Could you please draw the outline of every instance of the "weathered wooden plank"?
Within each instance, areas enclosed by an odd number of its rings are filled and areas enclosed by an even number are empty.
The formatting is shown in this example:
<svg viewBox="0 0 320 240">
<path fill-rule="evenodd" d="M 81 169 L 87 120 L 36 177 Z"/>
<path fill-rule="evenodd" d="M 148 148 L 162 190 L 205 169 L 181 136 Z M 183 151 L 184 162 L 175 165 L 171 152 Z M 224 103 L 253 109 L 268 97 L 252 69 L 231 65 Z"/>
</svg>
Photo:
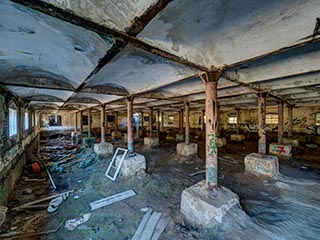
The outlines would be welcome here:
<svg viewBox="0 0 320 240">
<path fill-rule="evenodd" d="M 139 240 L 141 239 L 141 235 L 151 215 L 153 210 L 151 209 L 153 208 L 149 208 L 148 210 L 141 221 L 132 239 L 133 240 Z"/>
<path fill-rule="evenodd" d="M 161 217 L 162 213 L 160 212 L 154 212 L 150 217 L 147 223 L 141 236 L 141 240 L 150 240 L 153 234 L 155 228 L 158 222 Z"/>
<path fill-rule="evenodd" d="M 165 217 L 163 217 L 159 220 L 158 224 L 157 224 L 153 234 L 151 240 L 158 240 L 162 233 L 165 229 L 171 220 L 171 217 L 169 216 Z"/>
</svg>

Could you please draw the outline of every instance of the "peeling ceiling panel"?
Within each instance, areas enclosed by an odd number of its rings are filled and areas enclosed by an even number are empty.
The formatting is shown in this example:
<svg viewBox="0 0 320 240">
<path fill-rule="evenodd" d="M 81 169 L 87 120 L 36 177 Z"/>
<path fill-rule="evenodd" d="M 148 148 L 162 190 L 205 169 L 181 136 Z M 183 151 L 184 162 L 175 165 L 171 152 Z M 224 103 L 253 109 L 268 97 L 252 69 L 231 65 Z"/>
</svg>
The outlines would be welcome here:
<svg viewBox="0 0 320 240">
<path fill-rule="evenodd" d="M 247 0 L 236 0 L 232 1 L 224 0 L 203 0 L 199 1 L 189 0 L 176 0 L 170 4 L 138 35 L 140 39 L 162 49 L 191 61 L 207 67 L 219 67 L 236 63 L 280 49 L 289 46 L 294 45 L 302 41 L 307 37 L 311 39 L 320 10 L 320 1 L 282 0 L 284 1 L 271 0 L 267 1 Z"/>
<path fill-rule="evenodd" d="M 24 99 L 30 101 L 57 102 L 63 102 L 67 100 L 74 93 L 71 91 L 53 90 L 34 88 L 20 87 L 8 86 L 9 89 L 18 96 L 19 96 Z"/>
<path fill-rule="evenodd" d="M 48 82 L 53 86 L 67 88 L 75 88 L 80 85 L 95 67 L 100 57 L 110 48 L 110 44 L 106 42 L 95 33 L 86 30 L 24 7 L 6 0 L 0 2 L 1 15 L 0 13 L 0 81 L 8 79 L 17 84 L 36 85 L 45 84 L 45 79 L 48 78 Z"/>
<path fill-rule="evenodd" d="M 64 10 L 72 11 L 75 14 L 99 24 L 107 27 L 112 28 L 123 31 L 128 27 L 130 27 L 135 17 L 141 15 L 150 7 L 158 1 L 156 0 L 89 0 L 91 1 L 85 0 L 42 0 Z"/>
<path fill-rule="evenodd" d="M 145 51 L 132 47 L 126 47 L 115 59 L 104 67 L 95 75 L 89 80 L 85 88 L 97 86 L 110 85 L 115 85 L 126 90 L 129 94 L 133 94 L 154 89 L 194 75 L 197 72 L 193 69 L 171 61 L 149 53 Z"/>
</svg>

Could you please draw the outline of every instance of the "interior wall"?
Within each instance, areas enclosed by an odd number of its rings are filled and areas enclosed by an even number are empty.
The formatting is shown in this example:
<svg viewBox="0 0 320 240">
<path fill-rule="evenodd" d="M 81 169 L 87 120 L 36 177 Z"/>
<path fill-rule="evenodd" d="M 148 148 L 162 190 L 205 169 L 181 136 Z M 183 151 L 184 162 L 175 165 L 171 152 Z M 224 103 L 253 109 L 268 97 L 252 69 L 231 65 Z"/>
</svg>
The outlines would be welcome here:
<svg viewBox="0 0 320 240">
<path fill-rule="evenodd" d="M 22 171 L 27 161 L 27 157 L 31 157 L 33 151 L 37 145 L 37 139 L 40 127 L 39 124 L 39 115 L 34 113 L 34 111 L 25 104 L 22 100 L 17 98 L 8 90 L 0 85 L 0 205 L 6 204 L 9 197 L 13 190 L 16 183 L 19 179 Z M 18 117 L 17 124 L 17 135 L 9 136 L 9 103 L 16 103 Z M 24 118 L 26 110 L 29 114 L 29 120 L 28 129 L 24 130 Z M 35 123 L 32 125 L 32 115 L 35 114 Z"/>
</svg>

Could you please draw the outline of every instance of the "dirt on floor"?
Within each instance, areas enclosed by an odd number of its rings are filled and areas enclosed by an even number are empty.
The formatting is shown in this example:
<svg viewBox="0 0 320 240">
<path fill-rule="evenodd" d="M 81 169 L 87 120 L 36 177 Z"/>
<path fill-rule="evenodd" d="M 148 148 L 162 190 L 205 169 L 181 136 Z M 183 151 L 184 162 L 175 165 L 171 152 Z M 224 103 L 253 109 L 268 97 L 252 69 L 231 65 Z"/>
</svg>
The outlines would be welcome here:
<svg viewBox="0 0 320 240">
<path fill-rule="evenodd" d="M 25 167 L 23 174 L 9 203 L 5 222 L 2 224 L 0 238 L 23 236 L 22 239 L 106 239 L 118 240 L 131 239 L 145 213 L 147 207 L 166 216 L 171 220 L 159 239 L 175 239 L 319 239 L 320 233 L 319 221 L 320 217 L 320 168 L 319 149 L 310 149 L 303 147 L 295 149 L 294 156 L 289 160 L 280 160 L 280 171 L 282 175 L 276 179 L 267 178 L 244 172 L 244 157 L 248 154 L 257 151 L 255 142 L 231 143 L 219 150 L 219 184 L 229 188 L 239 195 L 241 205 L 232 208 L 227 214 L 220 225 L 213 229 L 202 229 L 188 223 L 180 212 L 180 201 L 182 190 L 204 179 L 204 142 L 199 140 L 199 156 L 186 157 L 176 156 L 176 143 L 172 140 L 162 142 L 159 148 L 149 149 L 144 148 L 142 140 L 136 140 L 135 147 L 137 153 L 144 155 L 147 163 L 147 176 L 119 177 L 117 181 L 112 181 L 105 176 L 111 157 L 107 159 L 99 159 L 90 148 L 72 147 L 69 138 L 42 140 L 42 150 L 39 155 L 35 154 L 34 158 L 42 167 L 41 173 L 34 173 L 34 169 L 29 165 Z M 66 191 L 73 191 L 58 207 L 56 211 L 49 213 L 47 209 L 49 200 L 35 204 L 39 206 L 23 208 L 13 211 L 14 207 Z M 136 195 L 108 206 L 91 211 L 89 203 L 131 189 L 136 193 Z M 65 229 L 66 220 L 74 219 L 85 213 L 92 213 L 91 217 L 72 231 Z M 50 172 L 57 188 L 54 192 L 44 168 L 45 164 Z M 127 147 L 120 139 L 112 142 L 115 147 Z M 27 233 L 48 232 L 50 233 L 28 237 Z"/>
</svg>

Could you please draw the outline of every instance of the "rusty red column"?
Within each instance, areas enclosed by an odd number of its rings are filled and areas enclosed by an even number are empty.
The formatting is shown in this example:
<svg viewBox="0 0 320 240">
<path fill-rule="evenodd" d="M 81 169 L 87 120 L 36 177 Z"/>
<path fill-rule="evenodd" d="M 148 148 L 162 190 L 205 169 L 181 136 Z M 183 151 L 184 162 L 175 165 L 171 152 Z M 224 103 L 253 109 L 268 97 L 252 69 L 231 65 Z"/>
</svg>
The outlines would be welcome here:
<svg viewBox="0 0 320 240">
<path fill-rule="evenodd" d="M 162 111 L 161 116 L 161 127 L 164 128 L 164 114 Z"/>
<path fill-rule="evenodd" d="M 293 105 L 289 105 L 287 106 L 288 108 L 288 137 L 292 137 L 293 135 Z"/>
<path fill-rule="evenodd" d="M 283 140 L 284 124 L 283 107 L 283 103 L 284 102 L 280 101 L 278 103 L 278 144 L 283 144 Z"/>
<path fill-rule="evenodd" d="M 150 139 L 152 137 L 153 129 L 153 109 L 154 108 L 150 107 L 149 120 L 149 135 Z"/>
<path fill-rule="evenodd" d="M 182 108 L 179 112 L 179 134 L 183 134 L 183 119 L 184 121 L 183 116 L 183 112 Z"/>
<path fill-rule="evenodd" d="M 104 143 L 105 141 L 105 133 L 106 119 L 105 108 L 105 104 L 104 104 L 102 105 L 101 106 L 101 143 Z"/>
<path fill-rule="evenodd" d="M 156 120 L 158 120 L 157 123 L 157 131 L 158 137 L 159 139 L 160 131 L 160 112 L 158 109 L 157 114 L 158 119 Z"/>
<path fill-rule="evenodd" d="M 77 119 L 78 115 L 78 112 L 76 112 L 75 115 L 75 132 L 77 132 L 78 128 L 78 123 Z"/>
<path fill-rule="evenodd" d="M 83 115 L 83 111 L 80 111 L 80 132 L 82 135 L 83 131 L 83 120 L 82 122 Z"/>
<path fill-rule="evenodd" d="M 222 76 L 222 71 L 217 71 L 215 72 L 207 72 L 201 75 L 201 77 L 205 83 L 205 92 L 206 96 L 205 103 L 206 127 L 205 131 L 206 141 L 206 180 L 207 186 L 209 190 L 215 190 L 218 184 L 218 150 L 216 142 L 218 113 L 217 115 L 218 108 L 217 97 L 217 87 L 218 79 Z"/>
<path fill-rule="evenodd" d="M 258 151 L 259 154 L 266 154 L 266 133 L 265 129 L 266 125 L 266 99 L 267 93 L 263 92 L 259 92 L 261 93 L 257 93 L 258 97 L 258 124 L 259 128 L 258 133 L 259 136 Z"/>
<path fill-rule="evenodd" d="M 185 110 L 186 118 L 185 133 L 185 143 L 188 144 L 190 143 L 190 125 L 189 118 L 190 110 L 189 106 L 190 104 L 189 102 L 185 102 Z"/>
<path fill-rule="evenodd" d="M 90 139 L 91 135 L 91 108 L 89 108 L 88 111 L 88 136 Z"/>
<path fill-rule="evenodd" d="M 127 140 L 128 148 L 129 152 L 132 153 L 134 152 L 134 145 L 133 128 L 133 99 L 134 97 L 130 96 L 132 97 L 127 97 L 127 134 L 128 142 Z"/>
</svg>

